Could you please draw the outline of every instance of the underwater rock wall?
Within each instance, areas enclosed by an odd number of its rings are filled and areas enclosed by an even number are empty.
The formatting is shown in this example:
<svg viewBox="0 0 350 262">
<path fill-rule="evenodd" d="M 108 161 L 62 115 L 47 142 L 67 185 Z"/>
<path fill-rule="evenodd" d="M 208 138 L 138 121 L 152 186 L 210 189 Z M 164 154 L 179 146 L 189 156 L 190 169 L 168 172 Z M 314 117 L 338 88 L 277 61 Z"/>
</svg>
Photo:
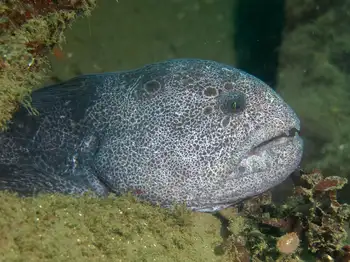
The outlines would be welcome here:
<svg viewBox="0 0 350 262">
<path fill-rule="evenodd" d="M 322 0 L 324 1 L 303 0 L 293 1 L 286 1 L 286 25 L 283 42 L 280 51 L 278 83 L 278 90 L 287 101 L 295 110 L 302 120 L 302 135 L 305 140 L 305 155 L 303 166 L 309 169 L 314 168 L 319 168 L 327 174 L 346 176 L 350 175 L 350 108 L 348 104 L 350 96 L 350 36 L 349 32 L 350 16 L 350 2 L 346 0 L 334 1 Z"/>
</svg>

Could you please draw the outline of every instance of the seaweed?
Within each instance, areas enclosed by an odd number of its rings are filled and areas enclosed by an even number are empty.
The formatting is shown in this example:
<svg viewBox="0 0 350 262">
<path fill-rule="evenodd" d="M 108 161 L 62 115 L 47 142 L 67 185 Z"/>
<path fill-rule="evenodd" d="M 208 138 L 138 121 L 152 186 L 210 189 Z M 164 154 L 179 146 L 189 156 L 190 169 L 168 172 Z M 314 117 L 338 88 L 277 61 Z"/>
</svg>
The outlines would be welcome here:
<svg viewBox="0 0 350 262">
<path fill-rule="evenodd" d="M 350 247 L 346 244 L 347 236 L 346 229 L 350 220 L 350 206 L 347 204 L 342 204 L 337 201 L 336 194 L 347 182 L 347 179 L 337 176 L 333 176 L 323 177 L 320 171 L 316 170 L 309 173 L 303 173 L 294 188 L 293 194 L 282 204 L 274 204 L 271 198 L 271 193 L 269 192 L 252 199 L 246 201 L 243 207 L 239 213 L 245 218 L 245 222 L 246 227 L 239 226 L 244 232 L 241 242 L 245 243 L 245 245 L 253 261 L 310 261 L 311 258 L 316 258 L 322 261 L 345 261 L 344 259 L 350 256 Z M 231 245 L 235 245 L 238 237 L 234 237 L 235 240 L 231 239 Z M 229 226 L 230 231 L 236 231 Z M 238 235 L 232 232 L 232 235 Z"/>
</svg>

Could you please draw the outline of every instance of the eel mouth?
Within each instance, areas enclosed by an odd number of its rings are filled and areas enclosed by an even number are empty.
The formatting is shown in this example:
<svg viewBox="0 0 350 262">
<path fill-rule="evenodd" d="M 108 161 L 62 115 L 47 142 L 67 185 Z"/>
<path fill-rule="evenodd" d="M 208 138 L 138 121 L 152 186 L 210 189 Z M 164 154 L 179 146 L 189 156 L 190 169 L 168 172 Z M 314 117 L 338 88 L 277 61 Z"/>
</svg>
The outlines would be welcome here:
<svg viewBox="0 0 350 262">
<path fill-rule="evenodd" d="M 279 135 L 273 137 L 269 139 L 264 141 L 256 146 L 253 147 L 251 151 L 251 153 L 258 151 L 266 146 L 272 142 L 274 142 L 277 140 L 279 140 L 285 138 L 291 138 L 295 137 L 295 136 L 300 134 L 300 130 L 294 127 L 294 128 L 289 129 L 288 131 L 284 132 Z"/>
<path fill-rule="evenodd" d="M 248 154 L 240 161 L 250 161 L 250 157 L 254 155 L 260 156 L 266 159 L 266 156 L 262 156 L 262 153 L 277 145 L 288 143 L 293 143 L 293 139 L 298 139 L 300 132 L 299 128 L 293 127 L 288 130 L 260 143 L 257 145 L 252 147 Z M 231 206 L 235 205 L 239 203 L 245 199 L 251 198 L 251 195 L 247 195 L 242 198 L 235 194 L 234 193 L 232 200 L 230 199 L 232 195 L 223 197 L 222 201 L 213 202 L 209 203 L 200 207 L 189 207 L 193 210 L 199 212 L 205 212 L 212 213 Z M 265 170 L 261 170 L 255 173 L 267 172 Z M 239 179 L 237 176 L 233 179 Z"/>
</svg>

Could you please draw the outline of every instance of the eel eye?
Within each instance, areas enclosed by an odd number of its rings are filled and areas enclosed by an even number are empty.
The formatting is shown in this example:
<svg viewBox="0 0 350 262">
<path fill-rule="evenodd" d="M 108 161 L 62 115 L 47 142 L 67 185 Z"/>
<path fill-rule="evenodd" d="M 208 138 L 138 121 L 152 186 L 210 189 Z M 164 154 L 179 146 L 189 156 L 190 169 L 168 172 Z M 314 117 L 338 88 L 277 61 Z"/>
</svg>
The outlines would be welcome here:
<svg viewBox="0 0 350 262">
<path fill-rule="evenodd" d="M 242 112 L 245 109 L 246 105 L 246 98 L 244 94 L 240 92 L 235 91 L 233 92 L 227 92 L 221 93 L 221 94 L 218 99 L 219 99 L 219 103 L 221 111 L 225 114 L 233 114 Z"/>
</svg>

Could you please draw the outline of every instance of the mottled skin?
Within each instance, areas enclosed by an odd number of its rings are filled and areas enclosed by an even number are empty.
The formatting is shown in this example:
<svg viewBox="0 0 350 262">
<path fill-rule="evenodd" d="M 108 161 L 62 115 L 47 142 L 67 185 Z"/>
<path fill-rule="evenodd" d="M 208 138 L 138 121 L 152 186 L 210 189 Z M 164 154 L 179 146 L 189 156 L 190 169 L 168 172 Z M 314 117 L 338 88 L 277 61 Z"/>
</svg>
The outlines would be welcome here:
<svg viewBox="0 0 350 262">
<path fill-rule="evenodd" d="M 16 191 L 23 195 L 31 195 L 38 192 L 56 192 L 79 194 L 91 190 L 100 195 L 105 195 L 109 192 L 121 193 L 132 191 L 142 199 L 168 207 L 175 203 L 184 203 L 193 210 L 210 212 L 229 206 L 241 200 L 261 193 L 282 182 L 298 167 L 302 154 L 303 142 L 295 131 L 299 129 L 299 120 L 290 107 L 271 89 L 258 79 L 232 67 L 211 61 L 188 59 L 178 59 L 149 65 L 130 71 L 80 76 L 61 84 L 47 87 L 34 92 L 32 96 L 33 105 L 39 112 L 38 116 L 29 115 L 23 107 L 15 116 L 8 131 L 0 135 L 0 188 Z"/>
</svg>

